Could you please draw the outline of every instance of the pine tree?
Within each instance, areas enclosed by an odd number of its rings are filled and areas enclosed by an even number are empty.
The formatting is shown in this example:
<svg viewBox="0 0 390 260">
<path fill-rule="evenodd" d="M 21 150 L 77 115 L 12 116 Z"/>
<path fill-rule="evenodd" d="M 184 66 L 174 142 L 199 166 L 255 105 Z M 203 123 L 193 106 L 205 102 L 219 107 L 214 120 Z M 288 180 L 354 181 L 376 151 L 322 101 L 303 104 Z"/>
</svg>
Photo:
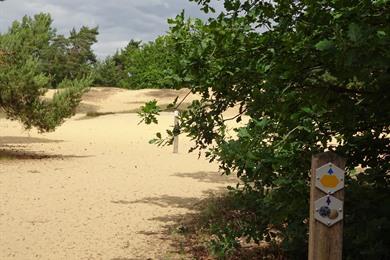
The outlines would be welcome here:
<svg viewBox="0 0 390 260">
<path fill-rule="evenodd" d="M 21 22 L 15 21 L 7 33 L 0 34 L 0 107 L 6 114 L 9 119 L 21 121 L 26 128 L 36 127 L 41 131 L 49 131 L 53 130 L 67 118 L 75 114 L 75 109 L 79 103 L 82 95 L 91 83 L 90 77 L 80 77 L 72 80 L 65 78 L 56 86 L 59 90 L 50 101 L 42 97 L 51 85 L 52 78 L 45 69 L 49 63 L 48 53 L 52 52 L 51 40 L 56 36 L 56 31 L 51 27 L 52 21 L 50 15 L 44 14 L 39 14 L 32 18 L 25 16 Z"/>
</svg>

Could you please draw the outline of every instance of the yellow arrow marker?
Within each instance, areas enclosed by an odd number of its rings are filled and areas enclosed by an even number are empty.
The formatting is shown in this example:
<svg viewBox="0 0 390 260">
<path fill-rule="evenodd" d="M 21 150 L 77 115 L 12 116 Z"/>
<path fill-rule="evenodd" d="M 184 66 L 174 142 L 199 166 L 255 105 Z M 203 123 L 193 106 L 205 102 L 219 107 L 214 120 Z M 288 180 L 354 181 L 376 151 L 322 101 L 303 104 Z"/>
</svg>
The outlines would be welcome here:
<svg viewBox="0 0 390 260">
<path fill-rule="evenodd" d="M 320 181 L 321 181 L 322 185 L 325 187 L 331 188 L 335 188 L 339 183 L 340 182 L 336 176 L 334 175 L 326 175 L 322 177 Z"/>
</svg>

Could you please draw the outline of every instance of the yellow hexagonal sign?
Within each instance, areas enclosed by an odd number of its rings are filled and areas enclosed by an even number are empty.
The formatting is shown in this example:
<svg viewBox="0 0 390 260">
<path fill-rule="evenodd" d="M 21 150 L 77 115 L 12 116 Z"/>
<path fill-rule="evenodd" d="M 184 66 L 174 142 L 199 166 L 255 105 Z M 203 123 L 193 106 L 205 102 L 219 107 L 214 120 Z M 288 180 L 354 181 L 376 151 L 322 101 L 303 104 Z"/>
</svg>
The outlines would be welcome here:
<svg viewBox="0 0 390 260">
<path fill-rule="evenodd" d="M 344 179 L 345 171 L 341 169 L 332 163 L 328 163 L 316 169 L 316 179 L 315 183 L 317 188 L 328 194 L 332 194 L 337 191 L 344 188 Z"/>
</svg>

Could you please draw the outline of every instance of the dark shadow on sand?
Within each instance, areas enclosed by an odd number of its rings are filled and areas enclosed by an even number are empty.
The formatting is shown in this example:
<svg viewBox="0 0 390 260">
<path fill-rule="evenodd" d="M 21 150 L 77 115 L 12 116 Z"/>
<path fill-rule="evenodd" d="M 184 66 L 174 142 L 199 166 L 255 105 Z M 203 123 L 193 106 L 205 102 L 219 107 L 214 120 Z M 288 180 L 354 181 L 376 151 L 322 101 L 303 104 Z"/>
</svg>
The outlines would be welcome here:
<svg viewBox="0 0 390 260">
<path fill-rule="evenodd" d="M 87 155 L 83 156 L 77 155 L 72 155 L 52 154 L 48 154 L 41 151 L 28 151 L 20 149 L 22 147 L 18 146 L 19 149 L 13 149 L 9 147 L 5 148 L 0 148 L 0 160 L 34 160 L 53 159 L 62 160 L 74 158 L 87 158 L 92 156 Z"/>
<path fill-rule="evenodd" d="M 146 96 L 154 97 L 155 98 L 173 98 L 172 101 L 178 96 L 179 96 L 184 93 L 182 93 L 175 90 L 167 89 L 163 89 L 165 90 L 152 90 L 145 93 Z"/>
<path fill-rule="evenodd" d="M 127 206 L 132 204 L 141 203 L 156 205 L 162 207 L 172 207 L 189 209 L 191 212 L 180 214 L 171 214 L 150 218 L 147 220 L 162 222 L 162 230 L 158 230 L 157 232 L 143 231 L 136 232 L 138 234 L 149 236 L 157 237 L 160 239 L 168 242 L 172 246 L 172 250 L 164 253 L 167 253 L 180 256 L 183 256 L 181 247 L 182 243 L 182 239 L 175 236 L 173 234 L 187 233 L 187 227 L 189 227 L 191 222 L 195 219 L 199 211 L 201 204 L 205 203 L 205 199 L 192 197 L 183 198 L 183 197 L 165 195 L 160 197 L 148 197 L 138 200 L 131 201 L 125 200 L 114 200 L 110 202 L 120 205 Z M 223 186 L 217 189 L 207 190 L 203 192 L 206 198 L 211 197 L 226 190 Z M 110 260 L 120 260 L 123 258 L 116 258 Z M 184 245 L 189 248 L 190 248 L 190 245 Z M 187 253 L 192 250 L 186 250 Z"/>
<path fill-rule="evenodd" d="M 157 197 L 147 197 L 139 200 L 131 201 L 119 200 L 115 201 L 111 201 L 112 203 L 117 204 L 129 205 L 130 204 L 140 204 L 138 203 L 146 204 L 150 204 L 155 205 L 161 207 L 166 207 L 185 208 L 190 209 L 200 200 L 197 198 L 191 198 L 193 197 L 185 198 L 176 196 L 172 196 L 164 195 L 165 196 Z"/>
<path fill-rule="evenodd" d="M 0 147 L 4 145 L 11 144 L 23 144 L 42 143 L 56 143 L 63 142 L 63 140 L 56 140 L 44 138 L 31 137 L 13 136 L 0 136 Z"/>
<path fill-rule="evenodd" d="M 121 257 L 117 257 L 115 258 L 110 259 L 113 260 L 140 260 L 140 258 L 131 258 Z"/>
<path fill-rule="evenodd" d="M 89 113 L 98 111 L 98 110 L 100 107 L 96 105 L 88 104 L 84 103 L 81 103 L 77 106 L 76 111 L 77 114 L 82 113 L 80 114 L 85 113 Z"/>
<path fill-rule="evenodd" d="M 227 184 L 234 184 L 239 180 L 233 176 L 220 175 L 222 174 L 218 172 L 209 172 L 201 171 L 199 172 L 179 173 L 174 173 L 172 176 L 180 177 L 185 178 L 189 178 L 194 179 L 200 182 L 210 183 Z"/>
</svg>

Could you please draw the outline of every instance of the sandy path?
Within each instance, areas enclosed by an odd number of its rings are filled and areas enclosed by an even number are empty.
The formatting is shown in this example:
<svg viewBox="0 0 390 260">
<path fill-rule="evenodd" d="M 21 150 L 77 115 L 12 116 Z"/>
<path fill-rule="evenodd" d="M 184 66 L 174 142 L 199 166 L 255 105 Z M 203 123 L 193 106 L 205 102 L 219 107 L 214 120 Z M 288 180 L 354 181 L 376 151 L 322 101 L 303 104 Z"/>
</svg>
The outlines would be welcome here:
<svg viewBox="0 0 390 260">
<path fill-rule="evenodd" d="M 190 143 L 182 138 L 180 144 L 181 154 L 172 154 L 171 147 L 159 148 L 147 143 L 156 131 L 162 130 L 172 124 L 172 114 L 165 114 L 160 117 L 160 125 L 151 127 L 137 125 L 139 118 L 134 114 L 116 114 L 78 121 L 79 116 L 68 121 L 54 133 L 39 135 L 33 131 L 29 133 L 23 131 L 18 123 L 0 119 L 0 144 L 2 156 L 7 155 L 14 160 L 0 160 L 0 259 L 148 259 L 174 259 L 175 255 L 165 234 L 167 225 L 172 224 L 180 216 L 191 211 L 191 207 L 209 192 L 217 190 L 228 185 L 228 179 L 217 175 L 217 166 L 202 159 L 198 160 L 196 154 L 186 154 Z M 20 151 L 15 153 L 9 153 L 12 149 Z M 27 151 L 24 155 L 20 150 Z"/>
</svg>

